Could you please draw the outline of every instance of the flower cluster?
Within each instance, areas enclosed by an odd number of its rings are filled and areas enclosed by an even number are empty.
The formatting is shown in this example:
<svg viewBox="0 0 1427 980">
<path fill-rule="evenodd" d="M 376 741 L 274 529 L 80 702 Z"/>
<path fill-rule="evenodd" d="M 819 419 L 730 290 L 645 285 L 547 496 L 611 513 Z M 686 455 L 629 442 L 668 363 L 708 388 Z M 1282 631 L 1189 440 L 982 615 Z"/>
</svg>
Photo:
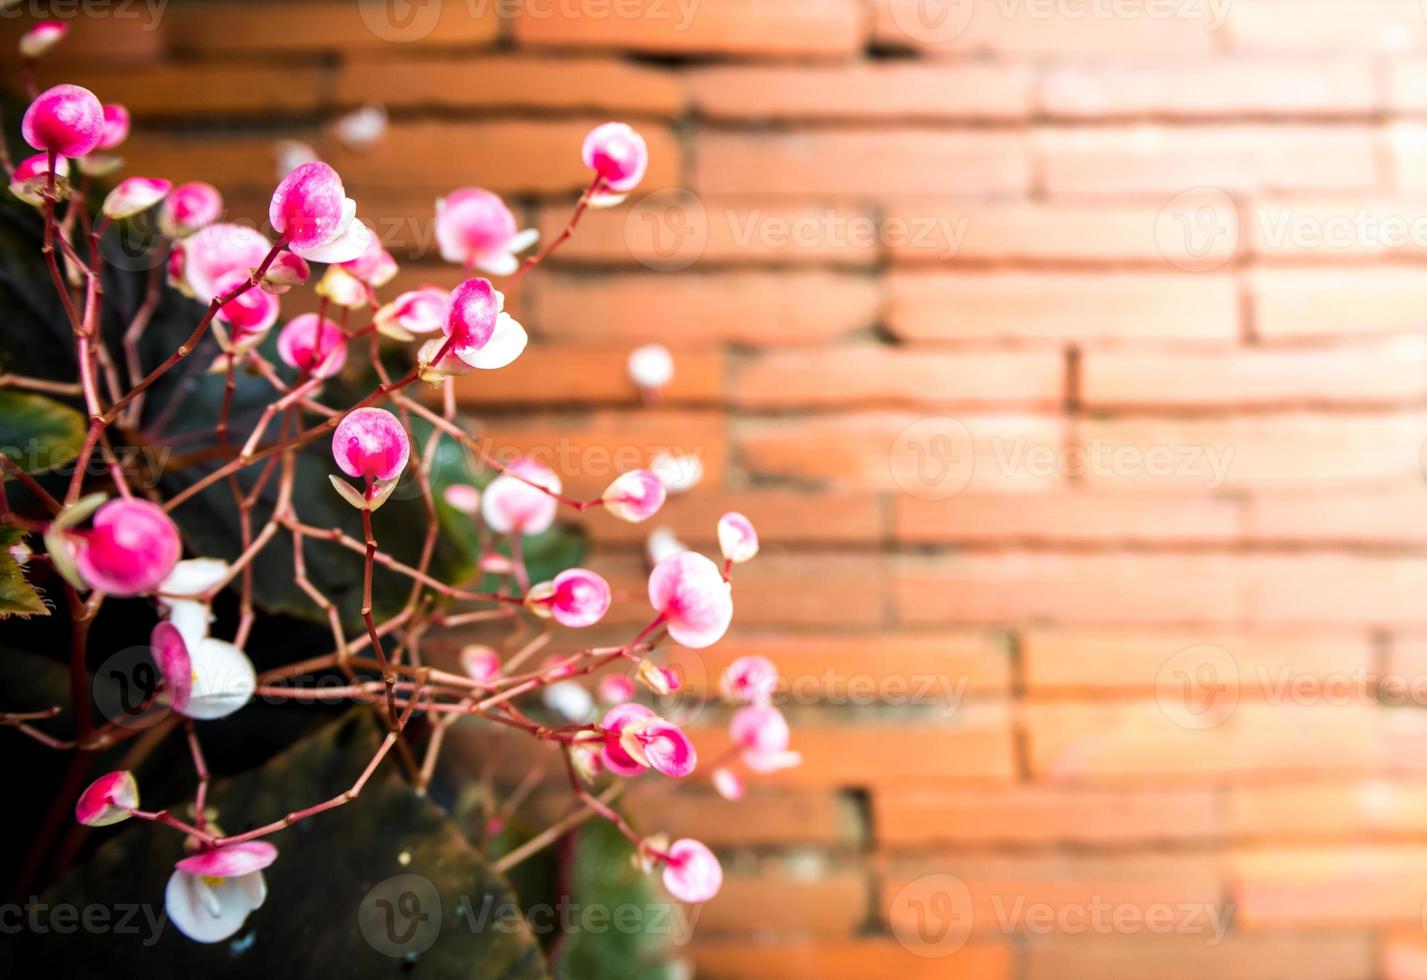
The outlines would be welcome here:
<svg viewBox="0 0 1427 980">
<path fill-rule="evenodd" d="M 455 410 L 454 379 L 472 371 L 502 369 L 523 355 L 529 338 L 490 277 L 521 278 L 569 238 L 586 208 L 616 205 L 643 179 L 649 155 L 641 135 L 623 122 L 598 126 L 581 147 L 592 177 L 563 235 L 522 259 L 538 242 L 496 193 L 477 187 L 458 187 L 434 204 L 440 256 L 469 276 L 451 290 L 432 285 L 383 298 L 398 264 L 362 219 L 337 170 L 304 151 L 288 162 L 270 200 L 267 231 L 225 220 L 222 195 L 211 185 L 132 175 L 113 184 L 92 230 L 79 222 L 91 178 L 111 173 L 130 126 L 128 112 L 73 84 L 33 92 L 21 132 L 36 154 L 19 160 L 8 175 L 11 192 L 43 213 L 50 266 L 72 328 L 89 437 L 67 493 L 56 499 L 7 459 L 5 469 L 51 509 L 45 521 L 23 517 L 0 495 L 0 518 L 41 535 L 77 616 L 88 622 L 104 602 L 134 598 L 151 603 L 155 621 L 149 646 L 163 682 L 146 709 L 180 716 L 198 778 L 192 821 L 142 807 L 133 773 L 109 772 L 84 790 L 73 811 L 80 822 L 95 828 L 138 817 L 184 834 L 188 853 L 173 870 L 165 896 L 169 919 L 194 941 L 215 942 L 236 934 L 267 895 L 263 872 L 279 857 L 272 839 L 291 824 L 358 798 L 367 779 L 389 757 L 426 756 L 409 774 L 419 789 L 431 778 L 446 727 L 473 717 L 550 744 L 563 758 L 571 791 L 584 807 L 614 822 L 676 899 L 699 903 L 715 896 L 723 878 L 717 857 L 701 842 L 638 834 L 591 787 L 646 775 L 693 777 L 700 755 L 688 734 L 648 704 L 681 686 L 662 649 L 669 642 L 697 651 L 720 641 L 733 621 L 733 568 L 758 554 L 758 536 L 747 517 L 727 513 L 715 528 L 723 563 L 686 548 L 664 527 L 651 533 L 647 623 L 625 642 L 550 656 L 538 668 L 521 665 L 559 629 L 584 630 L 603 622 L 621 591 L 594 570 L 577 566 L 531 583 L 522 543 L 551 529 L 562 507 L 577 513 L 599 507 L 622 522 L 643 523 L 661 512 L 670 494 L 690 491 L 703 471 L 695 457 L 662 456 L 616 477 L 595 500 L 567 497 L 561 475 L 534 458 L 495 459 L 467 432 Z M 237 836 L 224 834 L 206 803 L 208 775 L 201 748 L 202 723 L 241 712 L 256 696 L 302 702 L 298 676 L 341 667 L 351 682 L 337 693 L 369 708 L 387 734 L 359 782 L 335 800 L 318 801 Z M 250 433 L 235 433 L 226 398 L 213 430 L 222 451 L 215 468 L 167 500 L 136 493 L 113 467 L 100 488 L 83 485 L 91 456 L 109 453 L 120 423 L 135 421 L 150 387 L 192 354 L 225 379 L 230 392 L 238 371 L 267 380 L 272 398 Z M 155 278 L 207 307 L 189 340 L 146 372 L 136 356 L 147 313 L 130 326 L 126 384 L 95 379 L 119 376 L 92 327 L 100 313 L 103 254 L 81 238 L 150 212 L 161 232 Z M 443 487 L 439 502 L 472 526 L 481 550 L 472 582 L 443 582 L 431 572 L 432 539 L 419 565 L 404 565 L 382 550 L 373 516 L 405 480 L 435 509 L 430 459 L 441 440 L 452 442 L 489 481 Z M 254 559 L 281 533 L 293 539 L 293 583 L 329 612 L 334 651 L 260 676 L 244 651 L 254 619 Z M 731 708 L 731 746 L 709 765 L 711 782 L 729 799 L 744 793 L 736 766 L 761 774 L 796 764 L 786 720 L 769 701 L 778 676 L 770 662 L 752 656 L 733 663 L 720 687 Z M 171 514 L 204 488 L 231 485 L 240 513 L 252 512 L 232 476 L 251 467 L 276 486 L 276 505 L 265 523 L 244 520 L 241 549 L 225 556 L 195 553 Z M 303 545 L 308 538 L 334 541 L 363 569 L 363 633 L 352 637 L 304 572 Z M 292 494 L 300 451 L 330 439 L 332 492 L 360 513 L 364 539 L 305 523 Z M 457 670 L 436 670 L 415 652 L 427 630 L 523 618 L 543 639 L 516 652 L 476 643 L 462 649 Z M 17 716 L 0 719 L 48 744 L 85 750 L 114 744 L 132 733 L 91 719 L 89 705 L 75 702 L 76 736 L 60 740 Z M 634 350 L 628 366 L 636 389 L 650 400 L 673 379 L 674 359 L 662 346 Z M 350 405 L 322 401 L 365 350 L 381 384 Z M 378 566 L 407 579 L 412 594 L 403 611 L 379 624 L 372 595 Z M 27 66 L 64 37 L 64 24 L 41 24 L 20 42 Z M 215 637 L 214 600 L 224 591 L 238 593 L 238 628 Z M 311 283 L 321 310 L 283 319 L 286 296 Z M 542 699 L 575 722 L 551 725 L 531 717 L 520 702 Z M 352 140 L 378 139 L 382 119 L 365 118 Z M 422 383 L 441 390 L 441 410 L 414 392 Z M 393 351 L 411 366 L 404 375 L 387 373 Z M 587 683 L 608 707 L 596 718 Z"/>
</svg>

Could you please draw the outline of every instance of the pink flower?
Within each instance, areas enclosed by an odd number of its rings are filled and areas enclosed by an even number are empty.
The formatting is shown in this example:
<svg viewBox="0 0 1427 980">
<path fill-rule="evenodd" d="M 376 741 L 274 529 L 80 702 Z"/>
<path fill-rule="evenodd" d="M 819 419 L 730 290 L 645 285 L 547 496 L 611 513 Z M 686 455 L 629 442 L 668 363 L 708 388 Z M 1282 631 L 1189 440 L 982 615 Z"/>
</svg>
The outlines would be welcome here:
<svg viewBox="0 0 1427 980">
<path fill-rule="evenodd" d="M 120 104 L 103 104 L 103 131 L 97 149 L 108 150 L 115 148 L 124 142 L 130 131 L 130 114 L 126 107 Z"/>
<path fill-rule="evenodd" d="M 161 226 L 165 234 L 172 238 L 184 237 L 216 221 L 222 212 L 223 203 L 221 195 L 212 185 L 201 182 L 189 182 L 176 187 L 166 200 L 161 217 Z"/>
<path fill-rule="evenodd" d="M 608 674 L 600 680 L 597 690 L 600 700 L 608 704 L 616 705 L 626 703 L 634 697 L 635 689 L 633 682 L 627 677 L 619 674 Z"/>
<path fill-rule="evenodd" d="M 726 561 L 737 564 L 748 561 L 757 555 L 759 548 L 758 534 L 752 524 L 742 513 L 730 512 L 723 515 L 719 521 L 717 531 L 721 552 Z"/>
<path fill-rule="evenodd" d="M 139 805 L 139 790 L 132 773 L 127 771 L 115 771 L 102 776 L 85 789 L 76 804 L 75 815 L 79 822 L 87 826 L 107 826 L 127 820 Z"/>
<path fill-rule="evenodd" d="M 379 288 L 390 282 L 398 272 L 398 266 L 394 258 L 383 247 L 377 236 L 374 234 L 369 237 L 369 243 L 362 253 L 352 260 L 341 263 L 343 269 L 360 281 L 373 288 Z"/>
<path fill-rule="evenodd" d="M 642 522 L 657 513 L 666 500 L 666 491 L 662 482 L 650 471 L 641 469 L 623 473 L 609 485 L 601 496 L 601 503 L 614 516 L 631 523 Z"/>
<path fill-rule="evenodd" d="M 249 702 L 256 688 L 256 674 L 251 662 L 243 652 L 232 643 L 203 635 L 191 644 L 177 625 L 161 622 L 153 632 L 151 639 L 153 655 L 163 677 L 175 711 L 197 720 L 213 720 L 231 715 Z"/>
<path fill-rule="evenodd" d="M 744 656 L 733 661 L 721 677 L 721 690 L 726 698 L 735 702 L 766 704 L 771 698 L 778 682 L 778 670 L 771 661 L 761 656 Z"/>
<path fill-rule="evenodd" d="M 55 21 L 41 21 L 23 34 L 19 42 L 19 50 L 23 58 L 33 60 L 43 56 L 63 39 L 70 29 L 67 23 Z"/>
<path fill-rule="evenodd" d="M 387 410 L 373 407 L 363 407 L 350 412 L 337 427 L 333 439 L 333 454 L 339 468 L 350 477 L 386 482 L 396 479 L 404 470 L 408 462 L 410 449 L 409 437 L 397 417 Z"/>
<path fill-rule="evenodd" d="M 495 677 L 501 671 L 501 661 L 496 651 L 489 646 L 479 645 L 470 645 L 461 649 L 459 657 L 462 668 L 469 677 L 478 682 L 484 683 Z"/>
<path fill-rule="evenodd" d="M 480 491 L 475 487 L 468 484 L 452 484 L 443 490 L 443 499 L 449 506 L 462 513 L 473 517 L 479 513 L 481 496 Z"/>
<path fill-rule="evenodd" d="M 506 472 L 491 481 L 482 494 L 482 515 L 487 525 L 494 531 L 501 534 L 518 533 L 524 535 L 541 534 L 553 524 L 559 503 L 540 487 L 557 494 L 562 490 L 561 481 L 556 474 L 532 459 L 521 458 L 506 466 Z"/>
<path fill-rule="evenodd" d="M 34 148 L 69 157 L 82 157 L 98 147 L 103 131 L 104 119 L 102 106 L 92 92 L 78 85 L 62 84 L 53 87 L 40 94 L 23 115 L 21 130 L 24 138 Z"/>
<path fill-rule="evenodd" d="M 629 722 L 621 733 L 621 745 L 631 758 L 667 776 L 682 778 L 692 773 L 697 766 L 697 754 L 691 741 L 683 731 L 671 722 L 655 717 Z"/>
<path fill-rule="evenodd" d="M 38 207 L 43 205 L 42 193 L 47 184 L 48 164 L 48 154 L 40 153 L 29 157 L 19 162 L 15 167 L 11 177 L 10 191 L 26 203 Z M 69 164 L 67 158 L 57 156 L 55 171 L 58 185 L 62 185 L 69 172 Z"/>
<path fill-rule="evenodd" d="M 552 582 L 541 583 L 532 588 L 526 600 L 526 606 L 539 615 L 552 617 L 561 624 L 570 628 L 582 628 L 590 626 L 599 621 L 609 609 L 611 598 L 610 586 L 602 577 L 586 569 L 576 568 L 560 572 Z"/>
<path fill-rule="evenodd" d="M 711 900 L 721 888 L 723 877 L 721 865 L 715 855 L 703 844 L 695 840 L 685 838 L 676 841 L 668 848 L 668 862 L 663 872 L 662 879 L 665 887 L 674 898 L 687 903 L 696 904 Z"/>
<path fill-rule="evenodd" d="M 600 207 L 619 203 L 644 177 L 649 161 L 647 146 L 642 136 L 627 124 L 612 122 L 598 126 L 588 134 L 583 145 L 582 156 L 584 163 L 603 179 L 591 198 L 592 206 Z"/>
<path fill-rule="evenodd" d="M 487 340 L 478 347 L 466 346 L 446 346 L 447 341 L 433 340 L 423 345 L 418 354 L 420 362 L 439 375 L 458 375 L 467 373 L 471 369 L 493 370 L 505 367 L 520 357 L 528 343 L 528 334 L 516 320 L 504 311 L 496 314 L 493 330 Z M 462 315 L 455 332 L 463 337 L 467 322 Z M 443 348 L 447 351 L 439 365 L 430 363 Z M 496 292 L 497 301 L 502 300 L 501 294 Z"/>
<path fill-rule="evenodd" d="M 226 274 L 236 271 L 248 275 L 262 263 L 272 246 L 266 237 L 254 229 L 242 225 L 218 223 L 207 225 L 175 246 L 184 282 L 194 297 L 206 303 L 221 293 L 216 282 Z"/>
<path fill-rule="evenodd" d="M 492 275 L 512 275 L 519 267 L 518 253 L 531 246 L 538 239 L 538 232 L 533 229 L 518 232 L 514 215 L 497 195 L 481 188 L 467 187 L 454 191 L 436 204 L 436 235 L 442 258 L 468 269 L 478 268 Z"/>
<path fill-rule="evenodd" d="M 262 905 L 266 897 L 266 886 L 262 871 L 276 859 L 277 851 L 273 845 L 262 841 L 249 841 L 202 852 L 179 861 L 166 889 L 165 904 L 169 919 L 185 936 L 198 942 L 213 943 L 229 938 L 241 929 L 249 914 Z"/>
<path fill-rule="evenodd" d="M 291 287 L 305 284 L 311 275 L 311 270 L 307 261 L 287 250 L 282 250 L 274 258 L 263 275 L 260 286 L 264 291 L 274 295 L 284 295 Z"/>
<path fill-rule="evenodd" d="M 73 532 L 78 542 L 74 559 L 82 579 L 93 589 L 114 596 L 130 596 L 152 591 L 167 577 L 181 556 L 181 545 L 177 528 L 161 507 L 142 498 L 117 498 L 106 503 L 94 514 L 92 530 Z"/>
<path fill-rule="evenodd" d="M 106 196 L 101 209 L 104 215 L 115 220 L 127 218 L 146 210 L 158 203 L 170 192 L 172 185 L 170 181 L 136 176 L 124 179 Z"/>
<path fill-rule="evenodd" d="M 277 352 L 284 363 L 305 373 L 320 378 L 332 377 L 341 371 L 347 357 L 347 338 L 338 325 L 325 318 L 320 318 L 315 314 L 303 314 L 290 320 L 280 331 L 277 342 Z"/>
<path fill-rule="evenodd" d="M 277 296 L 257 288 L 246 288 L 218 308 L 215 317 L 232 328 L 231 347 L 237 351 L 247 350 L 261 341 L 277 320 L 280 312 L 280 302 Z M 249 282 L 250 274 L 247 270 L 235 269 L 219 277 L 213 284 L 218 296 L 224 296 Z"/>
<path fill-rule="evenodd" d="M 648 344 L 637 348 L 629 354 L 627 364 L 628 374 L 633 383 L 641 389 L 656 391 L 668 385 L 673 378 L 674 370 L 674 361 L 671 353 L 665 346 L 658 344 Z"/>
<path fill-rule="evenodd" d="M 486 279 L 474 278 L 465 281 L 456 287 L 448 297 L 446 320 L 442 329 L 451 342 L 451 351 L 463 359 L 483 348 L 493 335 L 504 297 Z"/>
<path fill-rule="evenodd" d="M 165 683 L 165 689 L 169 693 L 172 706 L 176 711 L 185 712 L 189 704 L 194 679 L 191 660 L 189 656 L 187 643 L 179 627 L 171 622 L 159 622 L 151 633 L 151 652 Z"/>
<path fill-rule="evenodd" d="M 736 801 L 743 798 L 745 789 L 742 781 L 736 773 L 726 768 L 719 768 L 712 773 L 712 782 L 719 795 L 725 799 L 732 801 Z"/>
<path fill-rule="evenodd" d="M 440 329 L 445 325 L 449 303 L 449 292 L 438 287 L 427 285 L 417 290 L 405 292 L 379 310 L 374 317 L 381 328 L 393 326 L 409 335 L 418 335 L 430 333 Z"/>
<path fill-rule="evenodd" d="M 798 765 L 802 758 L 796 753 L 788 751 L 790 733 L 786 719 L 777 708 L 764 704 L 754 704 L 740 709 L 734 716 L 730 724 L 730 736 L 743 748 L 743 760 L 753 771 L 765 773 Z"/>
<path fill-rule="evenodd" d="M 269 219 L 275 230 L 282 235 L 293 252 L 311 261 L 338 263 L 355 259 L 365 251 L 372 236 L 369 230 L 355 218 L 356 203 L 346 196 L 341 178 L 331 166 L 318 160 L 295 167 L 279 184 L 270 202 Z"/>
<path fill-rule="evenodd" d="M 623 734 L 629 726 L 656 718 L 654 712 L 646 706 L 633 702 L 627 702 L 610 709 L 599 724 L 606 733 L 601 759 L 606 769 L 615 774 L 628 777 L 640 774 L 645 767 L 628 752 L 622 741 Z"/>
<path fill-rule="evenodd" d="M 669 556 L 653 570 L 649 582 L 649 597 L 654 608 L 661 613 L 671 636 L 676 642 L 693 649 L 706 648 L 722 638 L 732 619 L 733 607 L 730 588 L 715 564 L 700 553 L 686 551 Z"/>
</svg>

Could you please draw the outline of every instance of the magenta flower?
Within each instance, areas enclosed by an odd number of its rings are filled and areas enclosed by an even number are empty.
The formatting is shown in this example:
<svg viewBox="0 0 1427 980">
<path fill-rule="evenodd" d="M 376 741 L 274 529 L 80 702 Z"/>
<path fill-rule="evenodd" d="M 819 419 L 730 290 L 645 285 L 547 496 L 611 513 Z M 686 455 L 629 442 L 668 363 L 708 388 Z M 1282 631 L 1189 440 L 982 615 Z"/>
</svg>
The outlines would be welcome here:
<svg viewBox="0 0 1427 980">
<path fill-rule="evenodd" d="M 454 509 L 469 516 L 473 517 L 479 514 L 481 497 L 479 489 L 469 484 L 452 484 L 444 489 L 442 495 L 445 502 Z"/>
<path fill-rule="evenodd" d="M 617 705 L 629 702 L 634 696 L 636 692 L 634 684 L 628 677 L 618 674 L 607 674 L 600 681 L 597 687 L 599 699 L 606 704 Z"/>
<path fill-rule="evenodd" d="M 609 609 L 611 598 L 610 586 L 600 575 L 586 569 L 576 568 L 559 572 L 553 581 L 538 584 L 531 589 L 525 604 L 538 615 L 552 617 L 562 625 L 571 628 L 582 628 L 590 626 L 599 621 Z"/>
<path fill-rule="evenodd" d="M 626 123 L 611 122 L 598 126 L 588 134 L 583 144 L 582 155 L 585 164 L 602 178 L 600 185 L 591 197 L 591 205 L 597 207 L 610 206 L 621 202 L 643 179 L 649 162 L 648 150 L 644 138 Z"/>
<path fill-rule="evenodd" d="M 388 332 L 394 327 L 402 333 L 392 333 L 400 339 L 430 333 L 442 329 L 446 322 L 450 295 L 448 291 L 435 286 L 426 285 L 416 290 L 403 293 L 380 309 L 375 316 L 376 321 L 381 329 Z"/>
<path fill-rule="evenodd" d="M 682 778 L 692 773 L 697 766 L 697 753 L 691 741 L 683 731 L 672 723 L 656 717 L 633 721 L 624 727 L 621 736 L 621 745 L 630 757 L 667 776 Z"/>
<path fill-rule="evenodd" d="M 211 185 L 203 182 L 190 182 L 175 187 L 166 200 L 161 216 L 161 227 L 164 233 L 172 238 L 185 237 L 216 221 L 222 212 L 223 202 L 220 192 Z"/>
<path fill-rule="evenodd" d="M 187 937 L 199 942 L 211 943 L 223 941 L 238 932 L 251 912 L 263 905 L 267 891 L 262 871 L 276 859 L 277 849 L 264 841 L 249 841 L 202 852 L 179 861 L 166 889 L 165 906 L 169 919 Z"/>
<path fill-rule="evenodd" d="M 761 656 L 744 656 L 733 661 L 721 677 L 720 688 L 725 698 L 736 703 L 766 704 L 771 699 L 778 681 L 778 670 L 770 660 Z"/>
<path fill-rule="evenodd" d="M 559 503 L 539 487 L 543 487 L 556 494 L 562 491 L 562 483 L 557 475 L 531 458 L 521 458 L 506 466 L 506 472 L 492 481 L 483 492 L 481 505 L 482 515 L 487 525 L 497 533 L 531 535 L 542 533 L 553 524 Z"/>
<path fill-rule="evenodd" d="M 259 232 L 247 226 L 225 223 L 216 223 L 205 226 L 175 246 L 183 283 L 194 297 L 206 303 L 221 294 L 216 283 L 230 272 L 241 272 L 246 277 L 264 261 L 273 244 Z"/>
<path fill-rule="evenodd" d="M 111 150 L 122 144 L 129 136 L 131 120 L 129 111 L 121 104 L 113 103 L 102 105 L 103 123 L 103 131 L 97 148 L 101 150 Z"/>
<path fill-rule="evenodd" d="M 652 572 L 649 581 L 649 596 L 652 605 L 663 617 L 670 635 L 676 642 L 693 649 L 706 648 L 722 638 L 732 619 L 733 607 L 730 588 L 713 562 L 699 553 L 687 551 L 675 554 L 661 562 Z"/>
<path fill-rule="evenodd" d="M 398 272 L 398 266 L 394 258 L 384 248 L 376 235 L 372 234 L 366 247 L 356 258 L 341 263 L 341 267 L 358 280 L 372 288 L 379 288 L 390 282 Z"/>
<path fill-rule="evenodd" d="M 216 319 L 229 325 L 232 330 L 230 349 L 241 351 L 250 349 L 262 340 L 277 320 L 280 312 L 280 302 L 277 296 L 260 289 L 250 288 L 237 294 L 216 311 Z M 220 276 L 214 283 L 215 293 L 221 297 L 249 282 L 250 271 L 235 269 Z"/>
<path fill-rule="evenodd" d="M 181 713 L 186 712 L 190 701 L 194 677 L 191 659 L 188 652 L 188 645 L 180 628 L 172 622 L 159 622 L 151 633 L 151 653 L 162 677 L 173 708 Z M 208 624 L 204 622 L 205 632 Z"/>
<path fill-rule="evenodd" d="M 19 42 L 19 50 L 23 58 L 33 60 L 43 56 L 63 39 L 70 27 L 67 23 L 56 21 L 40 21 L 22 35 Z"/>
<path fill-rule="evenodd" d="M 280 358 L 287 365 L 318 378 L 329 378 L 340 372 L 346 361 L 347 353 L 347 337 L 337 324 L 325 318 L 320 318 L 315 314 L 303 314 L 291 319 L 278 334 L 277 349 Z"/>
<path fill-rule="evenodd" d="M 600 727 L 606 734 L 601 753 L 601 760 L 607 770 L 617 775 L 629 777 L 639 775 L 646 767 L 631 755 L 623 743 L 623 734 L 628 727 L 656 718 L 655 714 L 649 707 L 633 702 L 627 702 L 616 706 L 608 711 L 600 723 Z"/>
<path fill-rule="evenodd" d="M 74 561 L 83 580 L 91 589 L 115 596 L 130 596 L 152 591 L 166 578 L 181 556 L 181 544 L 177 528 L 161 507 L 140 498 L 119 498 L 105 503 L 94 515 L 92 529 L 70 532 L 75 543 Z"/>
<path fill-rule="evenodd" d="M 466 269 L 479 269 L 491 275 L 512 275 L 519 267 L 518 253 L 533 245 L 539 234 L 534 228 L 518 232 L 514 214 L 495 193 L 479 188 L 466 186 L 437 201 L 435 230 L 442 258 Z"/>
<path fill-rule="evenodd" d="M 293 252 L 311 261 L 338 263 L 355 259 L 367 248 L 372 236 L 369 230 L 355 218 L 356 203 L 346 196 L 341 178 L 331 166 L 318 160 L 297 166 L 280 182 L 270 202 L 269 221 Z"/>
<path fill-rule="evenodd" d="M 609 485 L 601 496 L 601 503 L 614 516 L 631 523 L 639 523 L 654 515 L 663 506 L 667 495 L 664 485 L 654 473 L 642 469 L 623 473 Z"/>
<path fill-rule="evenodd" d="M 481 349 L 492 337 L 504 298 L 486 279 L 474 278 L 462 282 L 448 296 L 446 318 L 443 329 L 451 343 L 451 351 L 463 359 Z"/>
<path fill-rule="evenodd" d="M 730 563 L 740 563 L 748 561 L 757 555 L 759 548 L 759 539 L 755 528 L 745 516 L 736 512 L 728 512 L 719 519 L 717 531 L 722 556 Z"/>
<path fill-rule="evenodd" d="M 695 840 L 685 838 L 675 841 L 668 849 L 668 862 L 663 872 L 662 879 L 665 887 L 674 898 L 687 903 L 696 904 L 711 900 L 720 890 L 723 879 L 721 864 L 707 846 Z"/>
<path fill-rule="evenodd" d="M 736 801 L 743 798 L 745 790 L 743 782 L 739 776 L 731 770 L 726 768 L 718 768 L 712 774 L 712 782 L 719 795 L 727 800 Z"/>
<path fill-rule="evenodd" d="M 459 657 L 462 668 L 469 677 L 478 682 L 485 683 L 498 675 L 501 669 L 501 661 L 497 652 L 489 646 L 481 645 L 468 645 L 460 651 Z"/>
<path fill-rule="evenodd" d="M 11 176 L 10 189 L 14 195 L 30 205 L 38 207 L 44 205 L 42 193 L 47 183 L 47 174 L 49 173 L 48 154 L 42 153 L 25 158 L 16 165 Z M 57 182 L 61 184 L 69 175 L 69 164 L 67 158 L 57 156 L 55 170 Z"/>
<path fill-rule="evenodd" d="M 115 220 L 127 218 L 147 210 L 162 201 L 172 188 L 171 181 L 141 177 L 128 177 L 113 188 L 106 197 L 101 208 L 103 215 Z"/>
<path fill-rule="evenodd" d="M 337 427 L 333 439 L 333 454 L 339 468 L 350 477 L 383 482 L 396 480 L 407 466 L 410 450 L 409 436 L 397 417 L 387 410 L 373 407 L 363 407 L 350 412 Z"/>
<path fill-rule="evenodd" d="M 104 128 L 103 109 L 97 98 L 88 89 L 72 84 L 60 84 L 40 93 L 22 117 L 21 131 L 26 142 L 37 149 L 68 157 L 81 157 L 93 151 L 99 144 Z"/>
<path fill-rule="evenodd" d="M 151 637 L 153 655 L 163 677 L 175 711 L 197 720 L 213 720 L 231 715 L 249 702 L 256 688 L 256 673 L 249 658 L 234 644 L 205 635 L 192 640 L 174 623 L 159 623 Z"/>
<path fill-rule="evenodd" d="M 752 704 L 737 711 L 730 723 L 730 735 L 743 751 L 743 761 L 755 772 L 766 773 L 799 765 L 802 756 L 788 750 L 790 735 L 787 721 L 777 708 L 764 704 Z"/>
<path fill-rule="evenodd" d="M 75 806 L 75 816 L 80 823 L 87 826 L 107 826 L 127 820 L 139 805 L 139 790 L 133 774 L 127 771 L 115 771 L 107 774 L 94 781 L 81 795 Z"/>
<path fill-rule="evenodd" d="M 287 250 L 282 250 L 274 258 L 264 273 L 259 285 L 264 291 L 274 295 L 283 295 L 294 286 L 304 285 L 311 276 L 311 269 L 306 260 Z"/>
</svg>

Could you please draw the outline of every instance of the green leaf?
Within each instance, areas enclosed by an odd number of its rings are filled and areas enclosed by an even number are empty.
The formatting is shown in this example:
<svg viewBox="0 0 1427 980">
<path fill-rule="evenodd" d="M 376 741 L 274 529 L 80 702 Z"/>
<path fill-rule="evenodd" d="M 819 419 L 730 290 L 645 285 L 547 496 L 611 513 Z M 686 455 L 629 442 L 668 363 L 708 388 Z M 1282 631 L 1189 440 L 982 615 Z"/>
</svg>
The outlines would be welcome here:
<svg viewBox="0 0 1427 980">
<path fill-rule="evenodd" d="M 355 802 L 298 823 L 270 838 L 279 849 L 278 861 L 265 871 L 268 898 L 232 940 L 210 945 L 193 943 L 162 919 L 165 883 L 183 850 L 181 834 L 135 820 L 96 852 L 92 862 L 67 874 L 39 899 L 52 910 L 63 905 L 110 910 L 108 929 L 81 928 L 68 934 L 27 930 L 0 945 L 0 975 L 26 975 L 23 965 L 42 963 L 53 976 L 87 976 L 98 962 L 113 976 L 338 977 L 349 980 L 419 976 L 481 980 L 531 980 L 548 976 L 537 944 L 519 914 L 508 884 L 472 849 L 446 814 L 403 782 L 390 759 Z M 254 771 L 215 786 L 210 800 L 226 833 L 237 833 L 345 791 L 370 758 L 379 737 L 368 713 L 358 709 Z M 121 912 L 135 908 L 127 933 L 115 927 Z"/>
<path fill-rule="evenodd" d="M 25 617 L 35 615 L 46 616 L 50 614 L 50 610 L 36 590 L 25 578 L 22 570 L 12 553 L 11 549 L 23 540 L 24 532 L 21 528 L 13 526 L 0 526 L 0 619 L 13 615 Z"/>
<path fill-rule="evenodd" d="M 0 450 L 23 467 L 27 472 L 36 473 L 69 466 L 79 454 L 85 441 L 87 427 L 85 416 L 78 410 L 45 395 L 14 390 L 0 390 Z"/>
</svg>

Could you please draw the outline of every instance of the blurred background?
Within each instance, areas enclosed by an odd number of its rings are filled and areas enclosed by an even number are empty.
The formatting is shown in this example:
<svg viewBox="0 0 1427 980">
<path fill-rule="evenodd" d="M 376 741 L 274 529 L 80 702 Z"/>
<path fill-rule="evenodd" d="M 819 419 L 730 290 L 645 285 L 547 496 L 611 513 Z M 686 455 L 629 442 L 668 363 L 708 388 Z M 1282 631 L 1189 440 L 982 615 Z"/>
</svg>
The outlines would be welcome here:
<svg viewBox="0 0 1427 980">
<path fill-rule="evenodd" d="M 755 520 L 766 548 L 739 576 L 734 632 L 705 655 L 681 654 L 695 696 L 738 654 L 765 654 L 781 665 L 801 768 L 756 781 L 738 806 L 701 787 L 640 791 L 646 823 L 711 842 L 729 875 L 683 954 L 705 977 L 1228 978 L 1427 978 L 1427 497 L 1423 469 L 1427 419 L 1427 13 L 1419 0 L 237 0 L 80 3 L 4 10 L 6 46 L 38 15 L 72 23 L 41 77 L 77 81 L 134 112 L 128 173 L 217 183 L 237 218 L 261 219 L 290 139 L 337 165 L 365 217 L 403 266 L 395 291 L 462 278 L 435 253 L 434 200 L 468 183 L 498 191 L 545 237 L 557 234 L 587 180 L 577 149 L 593 123 L 625 119 L 646 134 L 653 157 L 647 181 L 622 208 L 599 213 L 509 301 L 537 342 L 515 367 L 462 382 L 463 405 L 495 447 L 550 452 L 576 493 L 598 492 L 623 460 L 697 454 L 704 479 L 660 518 L 683 542 L 708 549 L 718 514 L 736 508 Z M 647 531 L 594 518 L 595 559 L 638 612 Z M 643 405 L 625 370 L 629 351 L 655 340 L 675 352 L 675 376 L 658 405 Z M 717 754 L 725 715 L 688 711 L 701 751 Z M 348 114 L 374 105 L 391 118 L 375 143 Z"/>
</svg>

